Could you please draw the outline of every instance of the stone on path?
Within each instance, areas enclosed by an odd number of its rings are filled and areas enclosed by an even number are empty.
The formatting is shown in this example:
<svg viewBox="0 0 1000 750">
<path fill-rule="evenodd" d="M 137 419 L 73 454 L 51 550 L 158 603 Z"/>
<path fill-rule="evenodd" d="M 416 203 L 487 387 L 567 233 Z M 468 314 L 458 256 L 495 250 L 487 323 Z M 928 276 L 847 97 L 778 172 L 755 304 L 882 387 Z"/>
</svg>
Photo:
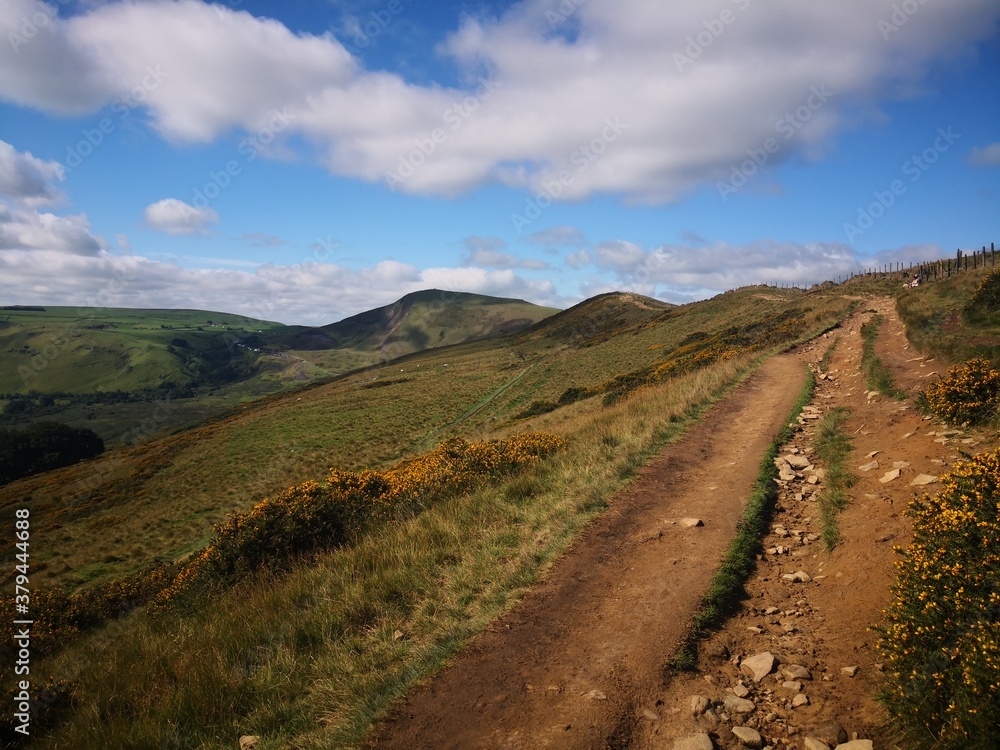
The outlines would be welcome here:
<svg viewBox="0 0 1000 750">
<path fill-rule="evenodd" d="M 835 750 L 873 750 L 873 741 L 864 739 L 866 740 L 859 739 L 837 745 Z"/>
<path fill-rule="evenodd" d="M 798 455 L 786 455 L 781 458 L 794 469 L 807 469 L 813 465 L 807 457 Z"/>
<path fill-rule="evenodd" d="M 910 486 L 920 486 L 938 483 L 939 479 L 937 476 L 922 474 L 920 474 L 910 482 Z"/>
<path fill-rule="evenodd" d="M 873 460 L 869 462 L 858 467 L 858 471 L 863 471 L 865 472 L 880 468 L 878 460 Z"/>
<path fill-rule="evenodd" d="M 765 677 L 772 672 L 776 664 L 775 658 L 771 652 L 766 651 L 747 658 L 742 661 L 740 665 L 740 670 L 753 678 L 755 682 L 759 682 Z"/>
<path fill-rule="evenodd" d="M 847 666 L 841 668 L 841 672 L 846 675 L 853 678 L 857 673 L 860 667 L 856 666 Z"/>
<path fill-rule="evenodd" d="M 733 688 L 733 692 L 737 697 L 742 698 L 746 698 L 750 692 L 748 688 L 741 682 L 737 682 Z"/>
<path fill-rule="evenodd" d="M 808 705 L 810 701 L 805 693 L 799 693 L 793 697 L 792 702 L 792 707 L 797 708 L 801 706 Z"/>
<path fill-rule="evenodd" d="M 810 576 L 805 571 L 796 571 L 796 572 L 782 575 L 782 579 L 785 580 L 797 583 L 806 583 L 812 580 Z"/>
<path fill-rule="evenodd" d="M 692 715 L 696 717 L 706 712 L 711 705 L 710 701 L 706 696 L 695 695 L 690 698 L 690 706 Z"/>
<path fill-rule="evenodd" d="M 724 703 L 724 707 L 727 712 L 733 714 L 748 714 L 754 711 L 756 707 L 753 702 L 733 695 L 725 697 Z"/>
<path fill-rule="evenodd" d="M 673 750 L 714 750 L 714 744 L 707 732 L 676 739 L 673 746 Z"/>
<path fill-rule="evenodd" d="M 738 726 L 733 728 L 732 732 L 741 742 L 745 747 L 757 749 L 763 747 L 763 739 L 759 732 L 754 729 L 749 727 Z"/>
<path fill-rule="evenodd" d="M 812 680 L 812 676 L 808 669 L 801 665 L 794 665 L 783 666 L 781 669 L 781 673 L 785 676 L 787 680 Z"/>
<path fill-rule="evenodd" d="M 814 730 L 809 733 L 812 737 L 817 738 L 824 742 L 828 747 L 834 747 L 841 743 L 848 742 L 848 737 L 847 733 L 841 725 L 836 721 L 832 720 L 820 725 Z"/>
<path fill-rule="evenodd" d="M 696 518 L 683 518 L 679 521 L 681 525 L 687 527 L 699 527 L 704 526 L 703 520 Z"/>
<path fill-rule="evenodd" d="M 813 737 L 806 737 L 804 740 L 804 750 L 830 750 L 829 745 Z"/>
<path fill-rule="evenodd" d="M 879 481 L 884 484 L 894 480 L 901 475 L 901 470 L 897 468 L 887 472 L 885 474 Z"/>
</svg>

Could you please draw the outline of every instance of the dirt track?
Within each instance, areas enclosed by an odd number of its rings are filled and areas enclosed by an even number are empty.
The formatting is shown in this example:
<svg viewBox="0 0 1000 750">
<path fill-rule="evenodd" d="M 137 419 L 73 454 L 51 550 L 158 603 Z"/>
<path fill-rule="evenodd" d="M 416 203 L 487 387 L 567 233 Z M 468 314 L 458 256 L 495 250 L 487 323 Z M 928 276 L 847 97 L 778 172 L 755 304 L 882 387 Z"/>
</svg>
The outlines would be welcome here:
<svg viewBox="0 0 1000 750">
<path fill-rule="evenodd" d="M 457 661 L 401 705 L 373 743 L 380 748 L 490 748 L 599 747 L 627 742 L 638 710 L 655 704 L 654 694 L 662 687 L 664 669 L 734 530 L 765 449 L 784 422 L 804 382 L 805 370 L 799 358 L 786 355 L 774 358 L 708 414 L 703 421 L 651 463 L 583 535 L 518 607 L 472 643 Z M 685 517 L 698 517 L 705 525 L 692 528 L 678 523 Z"/>
<path fill-rule="evenodd" d="M 889 300 L 872 301 L 839 330 L 788 355 L 776 357 L 711 411 L 702 422 L 650 464 L 511 613 L 478 638 L 453 664 L 408 698 L 372 738 L 372 747 L 518 750 L 532 748 L 672 748 L 675 738 L 708 732 L 717 748 L 740 748 L 720 703 L 729 694 L 746 690 L 758 709 L 738 722 L 758 729 L 772 748 L 803 748 L 803 738 L 831 720 L 884 748 L 883 715 L 873 696 L 880 682 L 873 625 L 889 600 L 894 544 L 906 544 L 910 529 L 903 513 L 907 500 L 932 488 L 909 484 L 919 474 L 941 474 L 958 456 L 955 448 L 972 449 L 980 438 L 959 434 L 939 435 L 945 428 L 920 418 L 910 403 L 869 396 L 860 373 L 860 326 L 876 308 L 887 320 L 876 349 L 911 396 L 946 369 L 910 351 Z M 822 413 L 840 405 L 852 413 L 844 428 L 855 443 L 849 466 L 854 471 L 876 450 L 880 469 L 859 473 L 850 506 L 841 514 L 841 542 L 832 553 L 806 535 L 819 532 L 813 493 L 822 487 L 799 480 L 782 489 L 774 524 L 798 530 L 792 554 L 763 556 L 740 613 L 702 649 L 699 673 L 667 677 L 664 669 L 733 532 L 764 450 L 787 416 L 804 379 L 804 363 L 815 366 L 834 338 L 840 338 L 830 365 L 831 379 L 820 381 L 813 405 Z M 738 670 L 741 658 L 769 649 L 781 663 L 806 665 L 813 675 L 801 688 L 810 701 L 794 708 L 779 671 L 755 684 Z M 690 696 L 703 695 L 718 705 L 724 721 L 692 716 Z M 805 568 L 815 578 L 806 584 L 783 581 L 781 574 Z M 811 425 L 792 441 L 804 455 L 811 455 Z M 705 526 L 689 529 L 678 522 L 685 517 L 701 518 Z M 898 479 L 879 482 L 887 469 L 902 465 Z M 764 546 L 790 543 L 786 535 L 771 535 Z M 840 670 L 849 666 L 859 668 L 850 676 Z"/>
</svg>

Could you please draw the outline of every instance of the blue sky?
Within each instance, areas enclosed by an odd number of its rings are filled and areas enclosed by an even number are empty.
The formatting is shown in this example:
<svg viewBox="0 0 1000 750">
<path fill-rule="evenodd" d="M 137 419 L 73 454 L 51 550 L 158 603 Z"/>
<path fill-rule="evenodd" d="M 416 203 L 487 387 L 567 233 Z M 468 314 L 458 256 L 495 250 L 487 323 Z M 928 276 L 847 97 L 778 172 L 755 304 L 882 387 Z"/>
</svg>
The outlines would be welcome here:
<svg viewBox="0 0 1000 750">
<path fill-rule="evenodd" d="M 992 0 L 848 0 L 834 4 L 752 0 L 535 0 L 473 3 L 402 0 L 256 1 L 136 0 L 132 2 L 7 0 L 0 9 L 0 292 L 3 303 L 202 308 L 296 323 L 323 324 L 430 287 L 518 297 L 560 308 L 611 289 L 629 289 L 677 303 L 702 298 L 746 283 L 816 283 L 879 262 L 922 260 L 1000 240 L 1000 7 Z"/>
</svg>

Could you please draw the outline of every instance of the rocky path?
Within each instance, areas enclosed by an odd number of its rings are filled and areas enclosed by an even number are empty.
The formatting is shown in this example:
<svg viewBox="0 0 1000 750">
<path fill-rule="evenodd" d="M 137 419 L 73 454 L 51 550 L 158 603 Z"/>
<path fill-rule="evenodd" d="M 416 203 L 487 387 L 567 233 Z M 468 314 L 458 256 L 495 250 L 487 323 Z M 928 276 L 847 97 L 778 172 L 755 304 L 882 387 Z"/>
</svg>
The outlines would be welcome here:
<svg viewBox="0 0 1000 750">
<path fill-rule="evenodd" d="M 877 349 L 911 397 L 937 374 L 938 365 L 909 350 L 890 300 L 872 302 L 838 329 L 790 354 L 773 358 L 751 379 L 713 409 L 689 434 L 651 463 L 515 610 L 478 638 L 455 663 L 413 694 L 378 731 L 369 744 L 379 748 L 445 748 L 513 750 L 543 748 L 618 748 L 692 750 L 771 748 L 866 750 L 894 747 L 875 696 L 881 678 L 873 630 L 888 602 L 895 545 L 908 542 L 907 501 L 927 490 L 958 456 L 957 449 L 976 449 L 978 439 L 923 419 L 911 404 L 868 393 L 860 372 L 860 326 L 878 311 L 887 319 Z M 800 390 L 805 364 L 814 368 L 835 338 L 834 354 L 785 456 L 778 506 L 766 547 L 739 613 L 701 648 L 698 672 L 675 675 L 665 668 L 730 539 L 762 455 Z M 816 423 L 836 406 L 851 412 L 843 427 L 854 443 L 848 466 L 858 477 L 849 507 L 840 515 L 841 542 L 831 553 L 822 542 L 815 499 L 824 488 L 824 470 L 812 448 Z"/>
</svg>

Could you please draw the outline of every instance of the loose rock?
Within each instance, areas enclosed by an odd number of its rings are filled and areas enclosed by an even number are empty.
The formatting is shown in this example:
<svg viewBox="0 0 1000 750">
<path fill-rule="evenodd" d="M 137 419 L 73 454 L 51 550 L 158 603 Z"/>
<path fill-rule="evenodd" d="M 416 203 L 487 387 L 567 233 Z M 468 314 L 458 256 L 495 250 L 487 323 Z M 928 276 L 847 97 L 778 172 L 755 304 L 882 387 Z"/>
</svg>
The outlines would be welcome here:
<svg viewBox="0 0 1000 750">
<path fill-rule="evenodd" d="M 240 750 L 254 750 L 257 748 L 260 738 L 257 736 L 244 735 L 246 736 L 241 736 L 239 740 Z"/>
<path fill-rule="evenodd" d="M 910 482 L 910 486 L 923 486 L 939 482 L 939 478 L 937 476 L 922 474 L 920 474 Z"/>
<path fill-rule="evenodd" d="M 781 673 L 789 680 L 812 680 L 812 676 L 808 669 L 800 665 L 788 665 L 781 668 Z"/>
<path fill-rule="evenodd" d="M 673 750 L 714 750 L 714 745 L 710 737 L 706 732 L 698 734 L 676 739 L 673 746 Z"/>
<path fill-rule="evenodd" d="M 748 714 L 754 711 L 756 707 L 753 702 L 733 695 L 725 697 L 724 704 L 724 709 L 731 714 Z"/>
<path fill-rule="evenodd" d="M 804 693 L 799 693 L 793 697 L 792 702 L 792 707 L 797 708 L 805 705 L 809 705 L 810 702 L 807 695 Z"/>
<path fill-rule="evenodd" d="M 830 750 L 829 745 L 813 737 L 806 737 L 804 740 L 804 750 Z"/>
<path fill-rule="evenodd" d="M 690 706 L 692 715 L 696 717 L 706 712 L 711 704 L 709 699 L 706 697 L 698 695 L 693 695 L 690 700 Z"/>
<path fill-rule="evenodd" d="M 704 526 L 703 520 L 696 518 L 683 518 L 679 521 L 681 525 L 687 527 L 699 527 Z"/>
<path fill-rule="evenodd" d="M 745 747 L 757 749 L 763 747 L 763 739 L 759 732 L 752 728 L 748 727 L 739 726 L 733 727 L 732 732 L 742 743 Z"/>
<path fill-rule="evenodd" d="M 836 750 L 873 750 L 873 742 L 870 740 L 865 740 L 859 739 L 838 745 Z"/>
<path fill-rule="evenodd" d="M 774 670 L 776 664 L 776 660 L 771 652 L 763 652 L 743 660 L 740 665 L 740 670 L 753 678 L 755 682 L 759 682 Z"/>
<path fill-rule="evenodd" d="M 886 472 L 882 478 L 879 481 L 884 484 L 894 480 L 899 477 L 901 473 L 901 469 L 893 469 L 893 470 Z"/>
</svg>

